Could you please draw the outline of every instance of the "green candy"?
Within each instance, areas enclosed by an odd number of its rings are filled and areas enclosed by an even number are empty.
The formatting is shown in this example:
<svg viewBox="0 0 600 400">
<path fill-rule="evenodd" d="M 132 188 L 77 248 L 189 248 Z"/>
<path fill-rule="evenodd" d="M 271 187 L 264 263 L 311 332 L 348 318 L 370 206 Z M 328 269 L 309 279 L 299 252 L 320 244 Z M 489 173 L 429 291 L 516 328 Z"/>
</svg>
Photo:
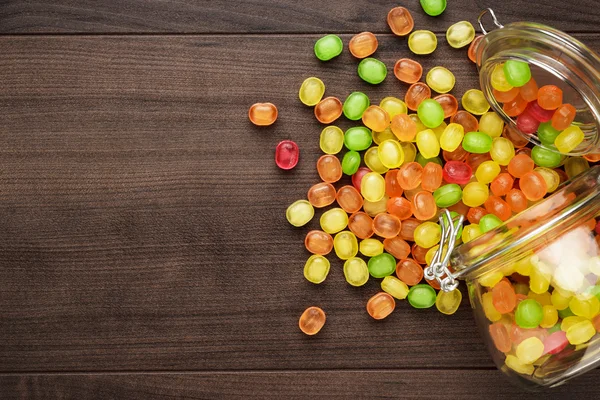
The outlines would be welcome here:
<svg viewBox="0 0 600 400">
<path fill-rule="evenodd" d="M 367 95 L 361 92 L 352 92 L 346 99 L 343 105 L 343 112 L 346 117 L 351 120 L 360 120 L 364 112 L 370 105 L 370 101 Z"/>
<path fill-rule="evenodd" d="M 456 184 L 447 184 L 434 191 L 433 195 L 437 206 L 443 208 L 449 207 L 456 204 L 461 200 L 462 196 L 462 190 L 460 186 Z"/>
<path fill-rule="evenodd" d="M 368 264 L 368 268 L 369 272 L 373 277 L 378 278 L 382 278 L 391 275 L 395 270 L 396 266 L 396 262 L 395 258 L 391 255 L 385 252 L 381 254 L 376 256 L 369 259 Z"/>
<path fill-rule="evenodd" d="M 558 310 L 558 316 L 562 319 L 572 316 L 575 316 L 575 314 L 571 311 L 570 307 L 568 307 L 562 310 Z"/>
<path fill-rule="evenodd" d="M 548 146 L 553 145 L 556 138 L 561 132 L 552 127 L 551 122 L 544 122 L 539 125 L 537 133 L 538 138 L 542 144 Z"/>
<path fill-rule="evenodd" d="M 330 34 L 318 39 L 314 46 L 314 52 L 317 58 L 322 61 L 327 61 L 340 55 L 343 49 L 343 43 L 340 37 L 336 35 Z"/>
<path fill-rule="evenodd" d="M 458 220 L 456 220 L 459 215 L 458 213 L 454 211 L 450 211 L 450 216 L 453 221 L 455 221 L 454 224 L 455 228 L 457 228 L 457 232 L 456 237 L 459 238 L 462 236 L 463 226 L 462 224 L 463 223 L 459 224 Z M 443 220 L 448 226 L 449 222 L 447 219 L 447 216 L 443 212 L 442 217 Z"/>
<path fill-rule="evenodd" d="M 488 152 L 491 150 L 493 139 L 488 135 L 482 132 L 470 132 L 464 135 L 462 145 L 463 149 L 470 153 L 483 154 Z"/>
<path fill-rule="evenodd" d="M 427 127 L 432 129 L 436 128 L 441 125 L 444 119 L 444 112 L 442 106 L 435 100 L 431 99 L 427 99 L 422 101 L 419 105 L 417 110 L 417 114 L 421 122 Z"/>
<path fill-rule="evenodd" d="M 446 0 L 420 0 L 421 6 L 425 13 L 431 16 L 437 16 L 443 13 L 446 8 L 447 2 Z"/>
<path fill-rule="evenodd" d="M 357 172 L 361 162 L 361 158 L 360 154 L 356 151 L 350 151 L 343 155 L 342 164 L 342 170 L 344 174 L 348 175 L 352 175 Z"/>
<path fill-rule="evenodd" d="M 441 166 L 443 166 L 443 164 L 440 158 L 439 157 L 435 157 L 431 158 L 428 159 L 424 157 L 419 153 L 417 153 L 415 161 L 417 162 L 423 167 L 425 167 L 427 163 L 432 162 Z"/>
<path fill-rule="evenodd" d="M 378 84 L 384 81 L 387 75 L 387 70 L 386 65 L 382 62 L 374 58 L 365 58 L 359 63 L 358 68 L 358 74 L 360 78 L 367 82 L 371 84 Z"/>
<path fill-rule="evenodd" d="M 559 166 L 563 159 L 563 156 L 560 154 L 539 146 L 534 146 L 531 153 L 531 157 L 535 164 L 542 167 L 553 168 Z"/>
<path fill-rule="evenodd" d="M 504 63 L 503 70 L 507 81 L 511 86 L 516 87 L 520 87 L 526 84 L 531 78 L 531 71 L 528 63 L 521 61 L 513 60 L 509 60 Z"/>
<path fill-rule="evenodd" d="M 412 307 L 419 309 L 430 308 L 435 304 L 436 298 L 436 292 L 430 285 L 426 284 L 418 284 L 410 288 L 407 298 Z"/>
<path fill-rule="evenodd" d="M 555 325 L 548 329 L 548 334 L 552 334 L 553 333 L 561 330 L 560 325 L 560 323 L 555 324 Z"/>
<path fill-rule="evenodd" d="M 485 233 L 495 228 L 503 223 L 502 220 L 495 215 L 493 214 L 487 214 L 482 217 L 481 218 L 479 224 L 480 230 L 484 233 Z"/>
<path fill-rule="evenodd" d="M 371 130 L 365 127 L 360 126 L 350 128 L 345 132 L 344 137 L 344 144 L 349 150 L 360 151 L 368 149 L 372 143 L 372 135 Z"/>
<path fill-rule="evenodd" d="M 518 326 L 522 328 L 528 329 L 532 329 L 538 327 L 541 322 L 543 318 L 543 309 L 541 305 L 536 300 L 532 299 L 527 299 L 522 301 L 518 304 L 517 309 L 515 313 L 515 320 Z"/>
</svg>

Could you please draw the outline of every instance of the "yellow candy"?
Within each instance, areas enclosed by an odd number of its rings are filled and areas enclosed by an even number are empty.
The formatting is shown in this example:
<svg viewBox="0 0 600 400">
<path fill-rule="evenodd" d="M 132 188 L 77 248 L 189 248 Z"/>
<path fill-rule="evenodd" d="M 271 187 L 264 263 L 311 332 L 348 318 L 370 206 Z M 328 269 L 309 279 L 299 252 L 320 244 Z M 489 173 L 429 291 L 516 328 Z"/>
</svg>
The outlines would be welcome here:
<svg viewBox="0 0 600 400">
<path fill-rule="evenodd" d="M 320 255 L 312 255 L 307 261 L 304 268 L 304 275 L 307 280 L 313 283 L 318 284 L 324 281 L 329 273 L 330 265 L 329 261 L 324 257 Z"/>
<path fill-rule="evenodd" d="M 383 174 L 388 171 L 388 168 L 383 165 L 379 157 L 378 150 L 378 146 L 373 146 L 366 151 L 364 155 L 364 161 L 366 165 L 370 170 L 379 174 Z"/>
<path fill-rule="evenodd" d="M 504 121 L 496 113 L 492 111 L 493 112 L 487 112 L 481 116 L 479 123 L 478 131 L 485 133 L 493 138 L 500 137 L 503 131 L 504 127 Z"/>
<path fill-rule="evenodd" d="M 463 227 L 462 238 L 463 243 L 467 243 L 472 240 L 482 235 L 483 233 L 480 228 L 478 224 L 470 224 L 468 225 Z"/>
<path fill-rule="evenodd" d="M 348 222 L 348 215 L 343 209 L 339 208 L 333 208 L 323 213 L 320 219 L 320 225 L 323 231 L 327 233 L 332 234 L 342 231 L 347 226 Z"/>
<path fill-rule="evenodd" d="M 388 140 L 393 140 L 398 141 L 398 140 L 391 130 L 392 129 L 388 126 L 384 131 L 380 132 L 372 131 L 372 138 L 374 143 L 378 145 L 380 145 L 383 141 Z"/>
<path fill-rule="evenodd" d="M 446 122 L 442 121 L 442 123 L 437 127 L 432 129 L 439 143 L 441 137 L 448 124 Z"/>
<path fill-rule="evenodd" d="M 508 165 L 510 161 L 515 155 L 515 151 L 514 144 L 510 140 L 503 137 L 498 137 L 493 139 L 492 146 L 490 153 L 492 160 L 496 161 L 499 165 L 506 166 Z"/>
<path fill-rule="evenodd" d="M 409 114 L 409 117 L 415 122 L 416 126 L 416 132 L 419 132 L 428 129 L 421 121 L 417 114 Z M 415 139 L 412 141 L 416 141 L 416 137 Z"/>
<path fill-rule="evenodd" d="M 590 168 L 588 161 L 582 157 L 569 157 L 565 162 L 564 166 L 566 174 L 567 174 L 568 178 L 572 178 L 578 175 L 586 170 Z"/>
<path fill-rule="evenodd" d="M 384 197 L 385 193 L 385 180 L 383 176 L 376 172 L 371 172 L 366 174 L 365 174 L 361 181 L 361 193 L 365 200 L 372 202 L 376 202 L 380 200 Z"/>
<path fill-rule="evenodd" d="M 492 301 L 492 292 L 487 292 L 482 295 L 482 305 L 486 316 L 489 321 L 496 322 L 502 318 L 502 314 L 499 313 L 495 308 Z M 502 280 L 503 276 L 504 275 L 500 274 Z"/>
<path fill-rule="evenodd" d="M 396 277 L 392 276 L 386 276 L 381 283 L 381 289 L 397 299 L 401 300 L 407 297 L 409 290 L 408 286 L 402 281 Z"/>
<path fill-rule="evenodd" d="M 539 303 L 543 306 L 549 305 L 548 306 L 552 305 L 551 298 L 551 294 L 548 292 L 539 293 L 539 294 L 532 291 L 529 291 L 527 295 L 528 298 L 536 300 Z"/>
<path fill-rule="evenodd" d="M 449 27 L 446 33 L 446 38 L 450 46 L 454 48 L 461 48 L 469 44 L 474 40 L 475 36 L 475 30 L 473 26 L 470 22 L 466 21 L 459 21 Z"/>
<path fill-rule="evenodd" d="M 325 86 L 323 82 L 319 79 L 315 77 L 309 77 L 303 81 L 299 91 L 299 97 L 302 103 L 308 106 L 313 106 L 319 103 L 323 96 L 325 91 Z"/>
<path fill-rule="evenodd" d="M 562 310 L 566 309 L 569 305 L 571 298 L 571 296 L 566 296 L 563 294 L 558 290 L 554 290 L 552 293 L 551 298 L 552 305 L 558 310 Z"/>
<path fill-rule="evenodd" d="M 380 200 L 376 202 L 371 202 L 367 200 L 364 200 L 363 207 L 364 212 L 368 214 L 369 216 L 374 217 L 379 214 L 387 211 L 387 202 L 390 198 L 386 195 Z"/>
<path fill-rule="evenodd" d="M 478 282 L 483 286 L 492 288 L 493 287 L 504 278 L 504 274 L 500 271 L 491 271 L 479 277 Z"/>
<path fill-rule="evenodd" d="M 584 139 L 584 134 L 578 126 L 570 126 L 561 132 L 555 139 L 554 144 L 558 150 L 562 153 L 569 153 L 582 143 Z"/>
<path fill-rule="evenodd" d="M 410 142 L 401 142 L 401 146 L 404 154 L 404 160 L 403 165 L 412 162 L 416 159 L 417 150 L 414 144 Z"/>
<path fill-rule="evenodd" d="M 432 32 L 427 30 L 416 30 L 409 35 L 408 41 L 408 45 L 410 50 L 415 54 L 422 55 L 426 54 L 430 54 L 436 49 L 437 45 L 437 39 L 436 35 Z"/>
<path fill-rule="evenodd" d="M 477 207 L 481 205 L 486 201 L 489 196 L 489 191 L 488 186 L 482 183 L 478 182 L 470 182 L 463 188 L 463 192 L 462 199 L 464 204 L 470 207 Z"/>
<path fill-rule="evenodd" d="M 464 136 L 464 128 L 462 125 L 455 123 L 451 123 L 446 126 L 440 138 L 440 147 L 444 150 L 451 152 L 455 151 L 461 144 Z"/>
<path fill-rule="evenodd" d="M 343 269 L 345 278 L 348 283 L 353 286 L 362 286 L 367 282 L 369 278 L 369 274 L 368 267 L 365 261 L 358 257 L 354 257 L 345 261 Z"/>
<path fill-rule="evenodd" d="M 596 330 L 593 325 L 591 321 L 587 320 L 578 323 L 570 327 L 566 332 L 567 339 L 571 345 L 576 345 L 585 343 L 588 341 L 596 334 Z"/>
<path fill-rule="evenodd" d="M 378 155 L 381 162 L 385 167 L 390 168 L 396 168 L 400 167 L 404 160 L 404 154 L 402 148 L 400 144 L 397 140 L 393 140 L 389 139 L 382 142 L 378 147 Z"/>
<path fill-rule="evenodd" d="M 532 256 L 531 261 L 533 267 L 530 273 L 530 288 L 532 292 L 539 294 L 543 293 L 548 291 L 549 286 L 552 275 L 551 273 L 551 269 L 548 265 L 541 261 L 536 256 Z"/>
<path fill-rule="evenodd" d="M 591 319 L 600 312 L 600 301 L 596 296 L 580 294 L 572 298 L 568 306 L 575 315 L 584 317 L 588 319 Z"/>
<path fill-rule="evenodd" d="M 544 179 L 547 185 L 547 190 L 549 194 L 555 191 L 560 183 L 560 177 L 556 171 L 552 169 L 544 167 L 535 167 L 534 171 L 538 172 Z"/>
<path fill-rule="evenodd" d="M 479 165 L 476 171 L 475 175 L 479 183 L 489 184 L 501 171 L 499 164 L 495 161 L 485 161 Z"/>
<path fill-rule="evenodd" d="M 464 109 L 472 114 L 477 115 L 482 115 L 489 110 L 490 106 L 485 97 L 482 91 L 477 89 L 469 89 L 462 97 L 461 101 Z"/>
<path fill-rule="evenodd" d="M 326 126 L 322 131 L 320 137 L 320 147 L 323 152 L 327 154 L 337 154 L 342 148 L 344 144 L 344 133 L 339 127 L 335 126 Z"/>
<path fill-rule="evenodd" d="M 314 208 L 308 201 L 304 200 L 297 200 L 288 207 L 286 211 L 286 217 L 289 223 L 294 226 L 298 227 L 302 226 L 306 224 L 313 218 L 314 214 Z"/>
<path fill-rule="evenodd" d="M 383 253 L 384 249 L 384 245 L 380 240 L 372 238 L 368 238 L 361 241 L 359 245 L 360 253 L 368 257 L 373 257 Z"/>
<path fill-rule="evenodd" d="M 441 238 L 441 227 L 437 224 L 433 222 L 422 222 L 414 231 L 414 240 L 417 245 L 424 248 L 428 249 L 439 243 Z"/>
<path fill-rule="evenodd" d="M 379 106 L 387 112 L 390 117 L 390 121 L 395 116 L 401 114 L 407 114 L 407 107 L 403 100 L 393 97 L 385 97 L 380 102 Z"/>
<path fill-rule="evenodd" d="M 335 235 L 334 241 L 334 250 L 339 259 L 346 260 L 356 256 L 358 252 L 358 245 L 356 237 L 352 232 L 348 231 L 343 231 Z"/>
<path fill-rule="evenodd" d="M 534 366 L 530 364 L 525 364 L 520 361 L 517 357 L 510 354 L 506 356 L 505 363 L 509 368 L 520 374 L 531 375 L 534 371 Z"/>
<path fill-rule="evenodd" d="M 431 265 L 433 258 L 435 254 L 439 248 L 439 245 L 435 245 L 428 250 L 425 256 L 425 260 L 427 265 Z M 447 246 L 444 246 L 444 250 L 442 255 L 442 259 L 447 253 Z"/>
<path fill-rule="evenodd" d="M 497 64 L 494 68 L 491 74 L 490 80 L 491 86 L 495 89 L 499 91 L 506 92 L 512 90 L 513 86 L 509 84 L 506 78 L 504 71 L 504 64 Z"/>
<path fill-rule="evenodd" d="M 544 348 L 544 344 L 539 338 L 535 337 L 531 337 L 524 340 L 517 346 L 516 351 L 516 355 L 519 360 L 522 364 L 531 364 L 543 355 Z"/>
<path fill-rule="evenodd" d="M 557 310 L 554 306 L 550 305 L 544 305 L 543 308 L 543 318 L 540 324 L 541 328 L 550 328 L 554 326 L 558 321 L 558 314 Z"/>
<path fill-rule="evenodd" d="M 566 332 L 572 326 L 580 322 L 588 320 L 587 319 L 587 318 L 580 316 L 570 316 L 564 318 L 561 323 L 561 330 Z"/>
<path fill-rule="evenodd" d="M 450 292 L 439 291 L 436 298 L 436 307 L 442 314 L 451 315 L 455 313 L 460 305 L 462 299 L 462 295 L 459 289 L 455 289 Z"/>
<path fill-rule="evenodd" d="M 533 266 L 532 265 L 530 261 L 530 257 L 526 257 L 526 258 L 520 260 L 515 263 L 515 272 L 519 273 L 521 275 L 526 276 L 530 276 L 530 273 Z"/>
<path fill-rule="evenodd" d="M 455 84 L 455 77 L 453 73 L 449 70 L 445 68 L 440 66 L 436 66 L 429 71 L 426 76 L 426 82 L 429 87 L 433 90 L 439 93 L 446 93 L 452 90 Z"/>
<path fill-rule="evenodd" d="M 422 156 L 427 159 L 435 157 L 439 155 L 440 149 L 439 143 L 434 131 L 430 129 L 426 129 L 417 133 L 416 138 L 417 147 Z"/>
</svg>

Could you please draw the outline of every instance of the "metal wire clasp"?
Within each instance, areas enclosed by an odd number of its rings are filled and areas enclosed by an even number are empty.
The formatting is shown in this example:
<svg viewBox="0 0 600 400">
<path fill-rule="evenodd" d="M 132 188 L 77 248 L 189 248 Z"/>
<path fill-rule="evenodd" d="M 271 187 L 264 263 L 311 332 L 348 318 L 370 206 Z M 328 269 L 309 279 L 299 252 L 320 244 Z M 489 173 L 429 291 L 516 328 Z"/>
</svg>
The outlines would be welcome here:
<svg viewBox="0 0 600 400">
<path fill-rule="evenodd" d="M 439 216 L 439 222 L 441 229 L 441 238 L 438 250 L 435 253 L 430 266 L 424 269 L 424 277 L 429 280 L 436 280 L 440 285 L 442 291 L 449 292 L 457 288 L 459 283 L 448 268 L 450 256 L 455 246 L 458 233 L 465 217 L 461 215 L 454 221 L 449 211 L 445 208 Z"/>
<path fill-rule="evenodd" d="M 494 25 L 498 28 L 503 28 L 503 26 L 498 20 L 492 8 L 488 8 L 484 10 L 483 10 L 478 17 L 478 23 L 481 30 L 485 36 L 488 32 L 485 28 L 482 20 L 485 15 L 489 13 L 492 19 Z"/>
</svg>

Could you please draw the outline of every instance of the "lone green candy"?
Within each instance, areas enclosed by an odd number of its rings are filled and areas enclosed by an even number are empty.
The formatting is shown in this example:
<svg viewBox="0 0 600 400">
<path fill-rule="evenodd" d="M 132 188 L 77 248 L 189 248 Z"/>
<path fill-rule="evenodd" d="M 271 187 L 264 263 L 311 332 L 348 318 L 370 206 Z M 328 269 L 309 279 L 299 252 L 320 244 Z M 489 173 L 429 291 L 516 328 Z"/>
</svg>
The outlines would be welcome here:
<svg viewBox="0 0 600 400">
<path fill-rule="evenodd" d="M 349 150 L 360 151 L 368 149 L 372 143 L 372 135 L 371 131 L 367 128 L 363 126 L 359 126 L 357 127 L 352 127 L 347 130 L 344 135 L 344 144 Z"/>
<path fill-rule="evenodd" d="M 493 229 L 502 224 L 502 220 L 495 215 L 493 214 L 487 214 L 482 217 L 481 218 L 479 222 L 479 227 L 481 231 L 481 232 L 485 233 Z"/>
<path fill-rule="evenodd" d="M 549 146 L 554 144 L 556 137 L 562 132 L 552 127 L 551 122 L 544 122 L 539 125 L 537 133 L 538 138 L 543 145 Z"/>
<path fill-rule="evenodd" d="M 522 61 L 514 60 L 509 60 L 504 63 L 503 70 L 507 81 L 511 86 L 516 87 L 520 87 L 526 84 L 531 78 L 531 71 L 528 63 Z"/>
<path fill-rule="evenodd" d="M 341 165 L 342 165 L 342 170 L 344 174 L 348 175 L 352 175 L 357 172 L 361 162 L 361 158 L 360 154 L 356 151 L 348 151 L 343 157 Z"/>
<path fill-rule="evenodd" d="M 360 78 L 367 82 L 371 84 L 378 84 L 384 81 L 387 75 L 387 69 L 385 64 L 379 60 L 372 58 L 365 58 L 359 63 L 358 68 L 358 74 Z"/>
<path fill-rule="evenodd" d="M 559 166 L 563 159 L 563 157 L 561 154 L 539 146 L 534 146 L 531 152 L 531 157 L 535 164 L 542 167 L 553 168 Z"/>
<path fill-rule="evenodd" d="M 427 164 L 428 163 L 432 162 L 441 166 L 443 166 L 443 164 L 440 158 L 438 157 L 428 158 L 422 157 L 421 153 L 417 153 L 415 161 L 418 163 L 424 168 Z"/>
<path fill-rule="evenodd" d="M 527 299 L 520 302 L 517 307 L 515 314 L 515 320 L 518 326 L 522 328 L 528 329 L 532 329 L 538 327 L 541 322 L 543 318 L 543 308 L 536 300 L 532 299 Z"/>
<path fill-rule="evenodd" d="M 422 101 L 419 105 L 417 109 L 417 114 L 420 120 L 426 127 L 434 129 L 441 125 L 444 120 L 444 111 L 442 107 L 438 101 L 431 99 L 427 99 Z"/>
<path fill-rule="evenodd" d="M 317 58 L 322 61 L 327 61 L 340 55 L 343 49 L 343 43 L 340 37 L 336 35 L 331 34 L 323 37 L 319 39 L 315 42 L 314 48 L 314 52 Z"/>
<path fill-rule="evenodd" d="M 492 147 L 493 139 L 488 135 L 482 132 L 470 132 L 464 135 L 462 145 L 463 149 L 471 153 L 482 154 L 486 153 L 490 151 Z"/>
<path fill-rule="evenodd" d="M 418 284 L 410 288 L 407 298 L 410 304 L 415 308 L 419 309 L 428 308 L 432 307 L 435 303 L 436 297 L 436 292 L 430 285 L 426 284 Z"/>
<path fill-rule="evenodd" d="M 369 273 L 376 278 L 382 278 L 390 275 L 394 272 L 396 267 L 396 263 L 395 258 L 391 255 L 385 252 L 369 259 L 368 264 Z"/>
<path fill-rule="evenodd" d="M 370 101 L 367 95 L 361 92 L 352 92 L 346 99 L 343 105 L 343 112 L 346 117 L 351 120 L 360 120 L 364 112 L 370 105 Z"/>
<path fill-rule="evenodd" d="M 422 7 L 425 13 L 431 16 L 437 16 L 443 13 L 446 8 L 447 2 L 446 0 L 420 0 L 421 7 Z"/>
<path fill-rule="evenodd" d="M 447 184 L 435 190 L 433 194 L 435 202 L 438 207 L 443 208 L 449 207 L 456 204 L 461 200 L 462 196 L 462 191 L 461 187 L 457 184 Z"/>
</svg>

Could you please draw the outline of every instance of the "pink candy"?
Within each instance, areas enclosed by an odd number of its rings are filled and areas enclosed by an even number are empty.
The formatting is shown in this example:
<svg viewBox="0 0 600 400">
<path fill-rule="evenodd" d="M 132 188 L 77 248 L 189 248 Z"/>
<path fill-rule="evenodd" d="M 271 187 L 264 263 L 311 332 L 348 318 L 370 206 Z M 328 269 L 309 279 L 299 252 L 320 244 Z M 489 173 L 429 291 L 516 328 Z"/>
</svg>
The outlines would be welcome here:
<svg viewBox="0 0 600 400">
<path fill-rule="evenodd" d="M 532 134 L 536 132 L 540 124 L 540 121 L 534 117 L 530 111 L 527 108 L 522 114 L 518 116 L 516 124 L 518 129 L 522 132 L 526 134 Z"/>
<path fill-rule="evenodd" d="M 541 107 L 536 100 L 529 103 L 524 113 L 528 113 L 539 122 L 546 122 L 550 121 L 555 111 L 553 110 L 546 110 Z"/>
<path fill-rule="evenodd" d="M 276 148 L 275 157 L 275 161 L 278 167 L 282 169 L 287 170 L 294 168 L 297 164 L 299 159 L 299 149 L 298 145 L 294 142 L 289 140 L 284 140 L 279 143 Z"/>
<path fill-rule="evenodd" d="M 547 337 L 544 341 L 544 354 L 555 354 L 559 353 L 569 344 L 568 340 L 566 336 L 566 332 L 562 331 L 556 331 Z"/>
<path fill-rule="evenodd" d="M 472 168 L 467 164 L 463 162 L 459 161 L 448 161 L 443 168 L 443 178 L 447 183 L 466 184 L 469 182 L 472 176 Z"/>
</svg>

